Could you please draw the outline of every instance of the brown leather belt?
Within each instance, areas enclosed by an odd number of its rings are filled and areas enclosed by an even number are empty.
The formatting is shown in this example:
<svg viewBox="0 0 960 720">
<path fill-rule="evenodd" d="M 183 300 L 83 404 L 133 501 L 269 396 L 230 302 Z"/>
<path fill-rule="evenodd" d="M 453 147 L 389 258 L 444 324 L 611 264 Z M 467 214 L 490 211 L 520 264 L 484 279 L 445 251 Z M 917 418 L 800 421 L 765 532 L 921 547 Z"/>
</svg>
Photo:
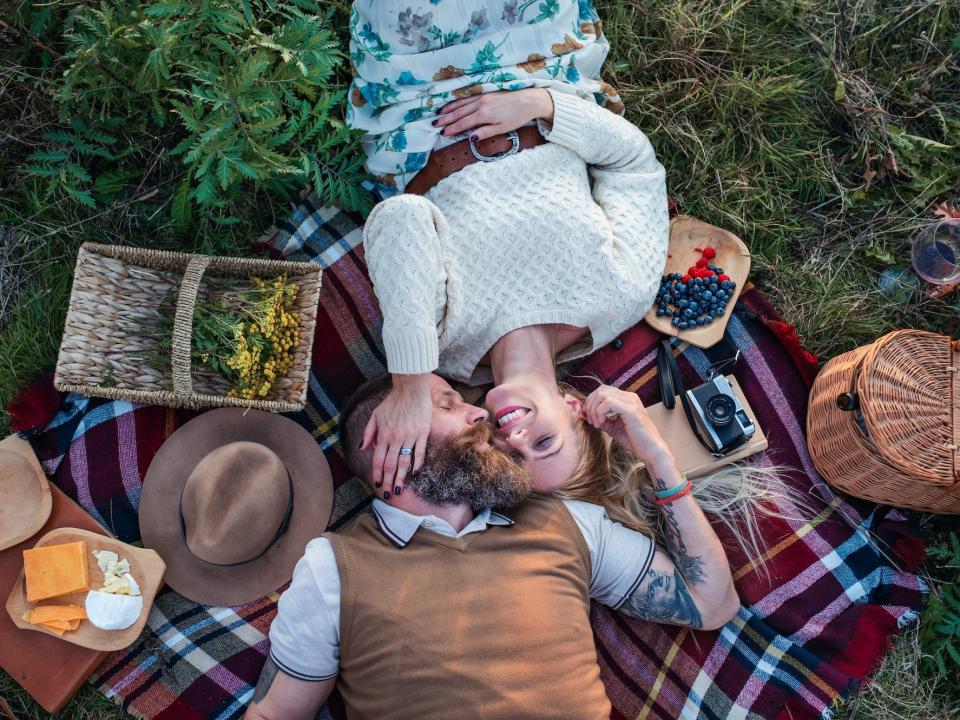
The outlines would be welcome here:
<svg viewBox="0 0 960 720">
<path fill-rule="evenodd" d="M 439 181 L 472 164 L 481 161 L 472 152 L 469 140 L 463 140 L 432 153 L 427 163 L 404 188 L 406 193 L 422 195 L 436 185 Z M 476 149 L 481 155 L 492 158 L 500 153 L 509 152 L 512 147 L 512 142 L 508 135 L 498 135 L 473 143 Z M 519 139 L 518 152 L 538 146 L 546 142 L 536 126 L 523 126 L 516 131 Z"/>
</svg>

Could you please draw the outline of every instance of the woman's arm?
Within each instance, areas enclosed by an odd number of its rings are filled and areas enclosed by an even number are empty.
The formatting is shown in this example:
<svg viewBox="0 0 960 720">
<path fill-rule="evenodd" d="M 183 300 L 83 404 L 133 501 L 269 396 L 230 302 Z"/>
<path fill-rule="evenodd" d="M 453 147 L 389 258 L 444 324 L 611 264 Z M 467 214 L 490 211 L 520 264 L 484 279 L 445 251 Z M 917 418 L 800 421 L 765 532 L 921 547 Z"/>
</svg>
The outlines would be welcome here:
<svg viewBox="0 0 960 720">
<path fill-rule="evenodd" d="M 666 547 L 657 549 L 649 571 L 619 609 L 631 615 L 656 621 L 707 629 L 719 628 L 736 614 L 740 605 L 726 556 L 718 537 L 690 492 L 660 506 L 666 528 Z M 608 386 L 600 386 L 587 400 L 584 406 L 585 417 L 588 422 L 610 433 L 644 462 L 657 490 L 666 490 L 680 486 L 686 482 L 676 465 L 675 460 L 637 396 Z"/>
<path fill-rule="evenodd" d="M 668 211 L 664 167 L 658 162 L 647 136 L 630 122 L 590 101 L 568 93 L 537 88 L 490 93 L 454 101 L 444 107 L 436 122 L 446 136 L 465 133 L 480 139 L 518 128 L 533 120 L 538 120 L 542 132 L 548 140 L 573 150 L 588 164 L 594 180 L 593 197 L 606 216 L 615 239 L 638 255 L 637 261 L 646 266 L 660 268 L 665 264 L 668 241 Z"/>
<path fill-rule="evenodd" d="M 549 90 L 553 104 L 552 119 L 540 121 L 548 140 L 565 146 L 577 153 L 587 164 L 594 181 L 592 190 L 595 202 L 603 210 L 616 240 L 639 255 L 643 264 L 657 269 L 656 275 L 665 263 L 669 236 L 669 224 L 665 172 L 645 134 L 629 121 L 589 101 L 570 94 Z"/>
<path fill-rule="evenodd" d="M 371 417 L 364 433 L 362 449 L 375 442 L 371 482 L 386 499 L 400 487 L 409 471 L 418 471 L 422 465 L 432 412 L 428 376 L 439 364 L 437 324 L 443 314 L 445 299 L 445 273 L 442 261 L 441 238 L 447 231 L 447 223 L 440 210 L 426 198 L 404 194 L 381 202 L 373 209 L 364 227 L 364 249 L 369 272 L 384 317 L 382 334 L 388 369 L 394 376 L 393 390 Z M 413 456 L 400 455 L 401 448 L 412 448 Z"/>
</svg>

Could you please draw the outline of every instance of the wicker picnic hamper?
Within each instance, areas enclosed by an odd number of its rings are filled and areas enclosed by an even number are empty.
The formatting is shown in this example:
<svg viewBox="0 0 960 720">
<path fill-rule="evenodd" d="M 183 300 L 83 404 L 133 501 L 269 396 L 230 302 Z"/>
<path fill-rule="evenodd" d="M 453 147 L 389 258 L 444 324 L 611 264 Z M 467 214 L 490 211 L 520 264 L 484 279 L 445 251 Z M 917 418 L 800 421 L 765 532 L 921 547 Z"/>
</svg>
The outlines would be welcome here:
<svg viewBox="0 0 960 720">
<path fill-rule="evenodd" d="M 254 408 L 275 412 L 299 411 L 305 405 L 321 281 L 321 269 L 313 264 L 257 259 L 216 257 L 146 249 L 85 243 L 78 254 L 71 296 L 53 383 L 58 390 L 133 402 L 192 408 L 233 406 Z M 204 277 L 247 279 L 251 277 L 272 278 L 282 275 L 299 287 L 294 307 L 300 316 L 300 334 L 291 368 L 275 382 L 266 398 L 249 400 L 227 396 L 229 381 L 211 370 L 191 367 L 191 346 L 194 306 Z M 145 329 L 156 325 L 163 299 L 171 297 L 171 289 L 177 289 L 172 336 L 165 342 L 170 349 L 170 371 L 150 367 L 137 353 L 153 353 L 162 341 Z"/>
<path fill-rule="evenodd" d="M 960 344 L 945 336 L 917 330 L 899 330 L 829 361 L 818 375 L 811 390 L 807 421 L 808 445 L 815 467 L 828 482 L 851 495 L 894 506 L 960 515 L 960 488 L 957 452 L 960 439 Z"/>
</svg>

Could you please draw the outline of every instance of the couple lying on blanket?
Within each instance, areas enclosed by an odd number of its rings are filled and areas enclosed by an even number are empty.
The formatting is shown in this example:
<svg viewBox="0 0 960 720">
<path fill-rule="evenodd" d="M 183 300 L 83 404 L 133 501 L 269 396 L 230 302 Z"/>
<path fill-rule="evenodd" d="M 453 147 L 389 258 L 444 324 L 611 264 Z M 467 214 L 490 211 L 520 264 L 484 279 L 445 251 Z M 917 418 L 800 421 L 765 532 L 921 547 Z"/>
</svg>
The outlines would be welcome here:
<svg viewBox="0 0 960 720">
<path fill-rule="evenodd" d="M 621 117 L 613 89 L 595 80 L 607 46 L 590 5 L 571 1 L 477 3 L 469 18 L 459 16 L 463 3 L 432 1 L 427 11 L 365 0 L 353 5 L 351 56 L 357 71 L 351 95 L 350 123 L 367 131 L 368 165 L 385 187 L 408 190 L 375 206 L 363 230 L 366 261 L 384 317 L 383 340 L 390 375 L 363 385 L 341 411 L 341 441 L 349 466 L 375 493 L 370 513 L 308 544 L 270 631 L 271 652 L 247 715 L 249 719 L 313 718 L 337 683 L 349 717 L 442 718 L 463 714 L 487 718 L 606 718 L 611 710 L 600 678 L 589 620 L 591 598 L 642 620 L 713 630 L 734 617 L 740 605 L 723 548 L 666 444 L 636 395 L 602 385 L 587 397 L 556 381 L 556 365 L 598 350 L 641 319 L 654 298 L 666 257 L 669 233 L 665 173 L 644 133 Z M 468 404 L 441 376 L 472 385 L 493 381 L 482 408 Z M 509 155 L 484 162 L 503 147 Z M 523 131 L 523 143 L 503 135 Z"/>
</svg>

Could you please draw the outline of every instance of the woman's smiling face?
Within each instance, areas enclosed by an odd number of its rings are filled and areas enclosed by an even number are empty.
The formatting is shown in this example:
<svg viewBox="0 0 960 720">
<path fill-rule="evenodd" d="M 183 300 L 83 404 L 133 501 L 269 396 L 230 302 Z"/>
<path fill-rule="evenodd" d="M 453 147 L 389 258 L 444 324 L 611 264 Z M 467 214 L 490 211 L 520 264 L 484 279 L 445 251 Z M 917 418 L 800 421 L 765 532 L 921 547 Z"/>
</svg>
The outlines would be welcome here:
<svg viewBox="0 0 960 720">
<path fill-rule="evenodd" d="M 582 406 L 579 400 L 570 395 L 561 395 L 553 380 L 543 384 L 502 383 L 487 392 L 484 405 L 489 413 L 489 420 L 494 426 L 494 445 L 526 465 L 532 478 L 535 489 L 540 492 L 548 492 L 562 485 L 578 466 L 580 459 L 579 439 L 576 428 Z"/>
</svg>

